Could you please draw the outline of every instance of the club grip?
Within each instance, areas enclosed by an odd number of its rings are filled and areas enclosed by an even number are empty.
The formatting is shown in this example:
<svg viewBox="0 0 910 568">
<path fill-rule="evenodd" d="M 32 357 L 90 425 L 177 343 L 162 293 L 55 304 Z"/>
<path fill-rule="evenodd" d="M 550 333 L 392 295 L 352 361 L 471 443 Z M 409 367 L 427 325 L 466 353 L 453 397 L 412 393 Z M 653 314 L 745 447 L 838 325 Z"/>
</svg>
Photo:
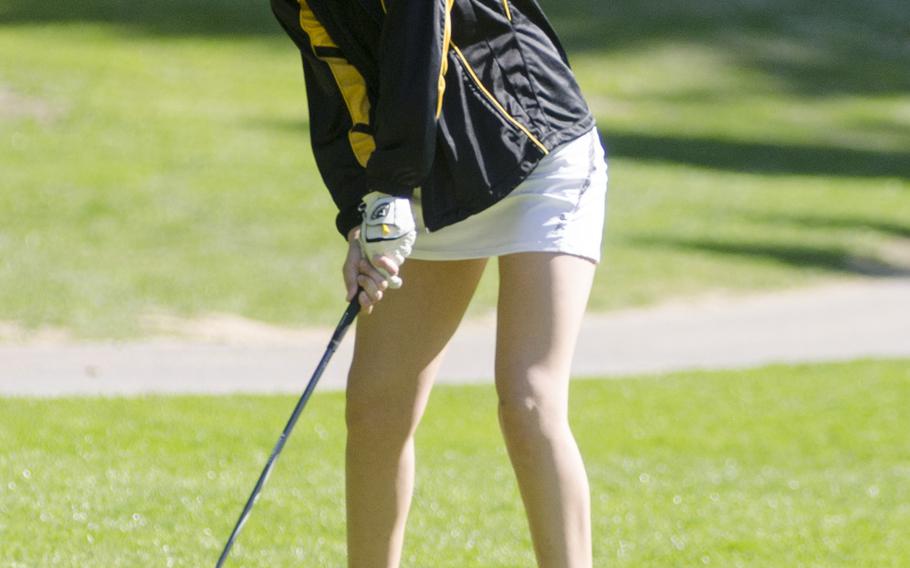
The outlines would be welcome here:
<svg viewBox="0 0 910 568">
<path fill-rule="evenodd" d="M 331 339 L 331 343 L 340 343 L 348 328 L 353 322 L 361 311 L 361 307 L 359 301 L 359 293 L 364 290 L 359 286 L 356 292 L 342 316 Z"/>
</svg>

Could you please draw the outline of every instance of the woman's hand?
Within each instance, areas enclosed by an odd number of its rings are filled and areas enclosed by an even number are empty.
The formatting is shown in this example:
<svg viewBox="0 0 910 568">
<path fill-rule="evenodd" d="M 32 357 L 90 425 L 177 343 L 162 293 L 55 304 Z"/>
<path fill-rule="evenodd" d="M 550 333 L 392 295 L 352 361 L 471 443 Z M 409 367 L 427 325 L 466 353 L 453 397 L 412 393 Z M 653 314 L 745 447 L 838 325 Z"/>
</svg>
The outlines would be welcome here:
<svg viewBox="0 0 910 568">
<path fill-rule="evenodd" d="M 358 298 L 361 306 L 367 314 L 371 313 L 373 306 L 382 299 L 385 291 L 389 286 L 389 281 L 373 264 L 384 269 L 390 277 L 397 276 L 399 270 L 397 264 L 384 256 L 375 256 L 372 264 L 365 258 L 358 240 L 361 227 L 355 227 L 348 234 L 348 250 L 343 267 L 343 275 L 347 292 L 347 300 L 351 301 L 357 293 L 358 288 L 362 289 Z"/>
</svg>

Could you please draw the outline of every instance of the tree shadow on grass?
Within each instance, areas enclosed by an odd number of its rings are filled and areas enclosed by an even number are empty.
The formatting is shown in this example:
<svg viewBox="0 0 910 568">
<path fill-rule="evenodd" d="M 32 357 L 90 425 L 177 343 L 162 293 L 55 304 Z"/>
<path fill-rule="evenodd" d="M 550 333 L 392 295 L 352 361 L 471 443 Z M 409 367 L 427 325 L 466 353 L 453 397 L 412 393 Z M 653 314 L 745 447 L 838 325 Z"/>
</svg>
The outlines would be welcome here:
<svg viewBox="0 0 910 568">
<path fill-rule="evenodd" d="M 161 35 L 194 35 L 217 36 L 242 35 L 278 35 L 282 33 L 272 15 L 269 3 L 264 0 L 159 0 L 152 2 L 130 2 L 123 0 L 76 0 L 69 2 L 36 2 L 28 0 L 5 0 L 0 7 L 0 25 L 61 23 L 66 24 L 101 24 L 119 28 L 127 32 Z"/>
<path fill-rule="evenodd" d="M 910 267 L 895 265 L 871 256 L 859 255 L 842 248 L 792 244 L 739 242 L 702 239 L 676 238 L 652 235 L 648 236 L 630 237 L 630 242 L 636 245 L 678 249 L 747 258 L 761 259 L 800 268 L 819 270 L 832 273 L 877 277 L 910 277 Z"/>
<path fill-rule="evenodd" d="M 544 8 L 570 53 L 632 51 L 654 45 L 700 44 L 714 50 L 740 65 L 757 69 L 778 79 L 782 88 L 822 97 L 837 93 L 878 94 L 910 92 L 910 52 L 906 50 L 910 4 L 905 0 L 868 0 L 861 2 L 846 0 L 541 0 Z M 282 35 L 265 0 L 160 0 L 153 2 L 129 2 L 125 0 L 76 0 L 68 2 L 44 2 L 32 0 L 4 0 L 0 5 L 0 26 L 23 24 L 100 24 L 115 27 L 125 32 L 169 36 L 192 35 L 221 36 Z"/>
<path fill-rule="evenodd" d="M 847 94 L 895 94 L 910 91 L 910 52 L 906 50 L 910 4 L 905 0 L 868 0 L 864 2 L 845 0 L 764 0 L 760 1 L 670 0 L 543 0 L 543 4 L 570 53 L 639 50 L 658 44 L 668 45 L 699 44 L 742 67 L 755 69 L 776 79 L 780 89 L 817 97 Z"/>
<path fill-rule="evenodd" d="M 674 163 L 739 172 L 782 175 L 810 175 L 901 178 L 910 179 L 910 152 L 875 151 L 815 145 L 790 145 L 724 140 L 715 138 L 674 136 L 666 137 L 616 131 L 606 131 L 602 134 L 611 157 Z"/>
<path fill-rule="evenodd" d="M 832 217 L 801 214 L 775 214 L 743 212 L 742 216 L 750 221 L 777 226 L 786 225 L 817 229 L 839 229 L 853 231 L 871 231 L 893 237 L 904 239 L 910 239 L 910 223 L 900 223 L 878 218 L 862 216 L 838 216 Z"/>
</svg>

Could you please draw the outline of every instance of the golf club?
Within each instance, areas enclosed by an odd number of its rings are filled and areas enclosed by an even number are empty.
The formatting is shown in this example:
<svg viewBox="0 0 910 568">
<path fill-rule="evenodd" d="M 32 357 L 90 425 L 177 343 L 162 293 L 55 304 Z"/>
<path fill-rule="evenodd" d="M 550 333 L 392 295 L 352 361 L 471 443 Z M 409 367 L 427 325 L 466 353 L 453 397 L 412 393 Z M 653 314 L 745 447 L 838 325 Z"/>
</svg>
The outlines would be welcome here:
<svg viewBox="0 0 910 568">
<path fill-rule="evenodd" d="M 326 349 L 310 380 L 295 407 L 266 464 L 234 527 L 216 564 L 216 568 L 222 568 L 239 533 L 246 521 L 273 468 L 278 456 L 282 450 L 302 411 L 316 386 L 332 356 L 341 342 L 347 330 L 360 311 L 360 305 L 358 301 L 360 291 L 359 288 L 353 299 L 348 306 L 336 328 Z"/>
</svg>

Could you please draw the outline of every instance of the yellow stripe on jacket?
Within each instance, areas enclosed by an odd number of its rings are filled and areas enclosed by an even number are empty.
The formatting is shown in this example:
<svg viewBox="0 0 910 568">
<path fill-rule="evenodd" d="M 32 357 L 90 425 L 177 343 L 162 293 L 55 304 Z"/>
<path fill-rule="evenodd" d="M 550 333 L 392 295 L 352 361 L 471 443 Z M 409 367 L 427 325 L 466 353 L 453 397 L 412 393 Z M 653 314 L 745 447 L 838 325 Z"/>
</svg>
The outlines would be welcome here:
<svg viewBox="0 0 910 568">
<path fill-rule="evenodd" d="M 345 59 L 339 56 L 319 55 L 317 48 L 338 48 L 337 44 L 332 40 L 324 26 L 319 22 L 306 0 L 298 0 L 300 8 L 299 21 L 301 27 L 310 39 L 310 43 L 315 55 L 329 66 L 352 120 L 352 127 L 348 133 L 348 139 L 355 157 L 361 166 L 365 167 L 376 146 L 372 135 L 355 129 L 357 125 L 369 126 L 370 103 L 368 98 L 365 80 L 358 70 Z"/>
<path fill-rule="evenodd" d="M 440 116 L 442 111 L 443 99 L 446 86 L 445 77 L 448 67 L 448 53 L 450 48 L 452 31 L 451 26 L 451 11 L 455 0 L 447 0 L 446 5 L 443 42 L 441 54 L 441 60 L 440 71 L 438 81 L 438 94 L 436 116 L 437 120 Z"/>
</svg>

